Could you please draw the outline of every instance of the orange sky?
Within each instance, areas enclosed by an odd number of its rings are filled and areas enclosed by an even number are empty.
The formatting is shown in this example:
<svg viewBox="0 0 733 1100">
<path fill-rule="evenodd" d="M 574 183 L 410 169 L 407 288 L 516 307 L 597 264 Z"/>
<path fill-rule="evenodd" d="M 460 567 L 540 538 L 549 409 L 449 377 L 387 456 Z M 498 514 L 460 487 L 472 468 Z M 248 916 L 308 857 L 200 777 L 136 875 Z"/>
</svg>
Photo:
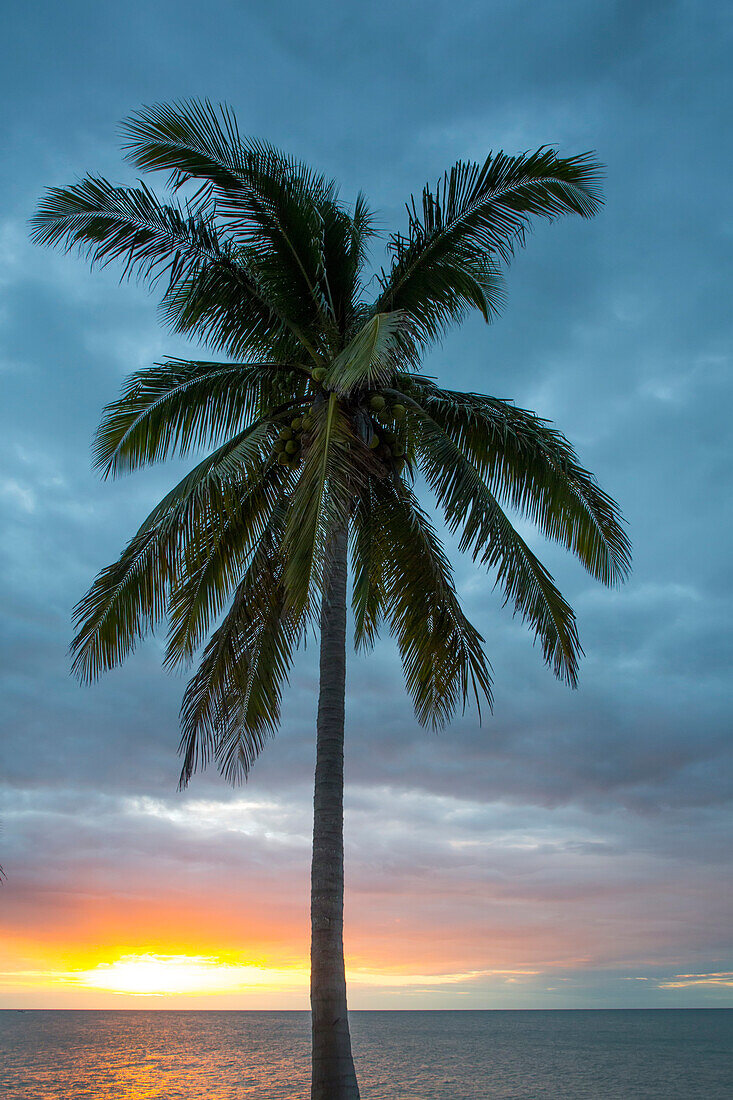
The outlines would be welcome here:
<svg viewBox="0 0 733 1100">
<path fill-rule="evenodd" d="M 690 965 L 677 940 L 680 919 L 691 919 L 710 884 L 699 871 L 697 884 L 661 881 L 650 861 L 638 860 L 620 875 L 617 860 L 592 848 L 579 854 L 577 841 L 531 837 L 525 830 L 498 835 L 492 845 L 465 842 L 423 834 L 421 844 L 434 846 L 432 874 L 417 864 L 417 851 L 404 840 L 404 860 L 390 866 L 402 845 L 378 855 L 369 829 L 355 836 L 353 815 L 347 878 L 346 945 L 352 1007 L 559 1007 L 587 1001 L 591 984 L 609 1001 L 645 997 L 657 1003 L 679 1003 L 682 995 L 717 999 L 733 988 L 724 973 Z M 308 983 L 308 836 L 273 828 L 294 810 L 227 792 L 201 816 L 193 799 L 172 802 L 175 821 L 166 846 L 161 843 L 161 813 L 148 814 L 145 851 L 126 856 L 118 874 L 108 851 L 110 836 L 99 837 L 99 852 L 72 853 L 47 867 L 46 881 L 31 867 L 12 866 L 1 894 L 0 1005 L 7 1007 L 134 1007 L 306 1008 Z M 221 828 L 229 807 L 230 822 L 247 818 L 248 835 Z M 123 806 L 119 829 L 141 815 Z M 73 837 L 74 822 L 59 818 L 57 828 Z M 306 803 L 296 811 L 299 823 L 308 822 Z M 443 798 L 433 808 L 435 819 L 447 805 Z M 182 840 L 181 859 L 171 857 Z"/>
</svg>

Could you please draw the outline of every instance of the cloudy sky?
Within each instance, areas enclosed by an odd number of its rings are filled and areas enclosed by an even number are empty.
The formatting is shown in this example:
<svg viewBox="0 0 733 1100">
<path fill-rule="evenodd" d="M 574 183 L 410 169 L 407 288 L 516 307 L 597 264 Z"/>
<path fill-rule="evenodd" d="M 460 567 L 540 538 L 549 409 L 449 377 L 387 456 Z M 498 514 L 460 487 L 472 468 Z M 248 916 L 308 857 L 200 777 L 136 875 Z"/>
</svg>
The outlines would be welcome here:
<svg viewBox="0 0 733 1100">
<path fill-rule="evenodd" d="M 555 144 L 564 155 L 594 149 L 607 168 L 605 209 L 594 221 L 539 226 L 509 272 L 507 309 L 493 328 L 471 321 L 429 357 L 425 370 L 453 386 L 505 396 L 554 420 L 623 508 L 634 544 L 634 577 L 621 591 L 604 591 L 555 549 L 535 542 L 577 612 L 586 657 L 576 693 L 554 682 L 526 632 L 502 609 L 489 578 L 455 555 L 465 607 L 486 637 L 496 677 L 496 713 L 481 726 L 471 712 L 438 737 L 417 728 L 390 641 L 350 664 L 347 742 L 347 949 L 352 1007 L 470 1008 L 730 1005 L 731 1001 L 731 629 L 731 353 L 730 62 L 733 20 L 729 4 L 688 0 L 480 0 L 385 3 L 192 0 L 110 3 L 40 1 L 6 11 L 1 72 L 5 102 L 0 224 L 0 583 L 2 700 L 0 1005 L 13 1006 L 159 1005 L 227 1007 L 306 1007 L 309 843 L 316 687 L 312 648 L 295 666 L 281 730 L 242 789 L 207 773 L 178 795 L 177 712 L 184 681 L 163 673 L 155 640 L 91 689 L 68 677 L 71 606 L 181 472 L 175 464 L 104 485 L 91 470 L 89 443 L 99 415 L 129 372 L 191 348 L 164 332 L 148 292 L 28 243 L 27 222 L 42 191 L 90 171 L 131 182 L 119 151 L 118 122 L 141 104 L 197 96 L 230 103 L 243 131 L 265 138 L 339 178 L 344 199 L 364 188 L 385 229 L 404 226 L 404 200 L 455 160 Z"/>
</svg>

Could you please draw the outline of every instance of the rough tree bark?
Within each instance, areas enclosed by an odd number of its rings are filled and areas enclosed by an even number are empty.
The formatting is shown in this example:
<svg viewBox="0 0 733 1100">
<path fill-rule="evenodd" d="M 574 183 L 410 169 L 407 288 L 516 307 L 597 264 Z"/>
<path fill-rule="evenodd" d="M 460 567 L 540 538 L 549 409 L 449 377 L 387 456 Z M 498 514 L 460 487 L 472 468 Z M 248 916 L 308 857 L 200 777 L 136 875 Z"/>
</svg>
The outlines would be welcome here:
<svg viewBox="0 0 733 1100">
<path fill-rule="evenodd" d="M 321 610 L 320 687 L 318 708 L 311 897 L 312 1100 L 359 1100 L 359 1091 L 353 1062 L 347 1010 L 343 941 L 344 858 L 343 839 L 344 733 L 346 649 L 347 534 L 344 529 L 334 537 L 330 556 L 328 582 L 325 587 Z"/>
</svg>

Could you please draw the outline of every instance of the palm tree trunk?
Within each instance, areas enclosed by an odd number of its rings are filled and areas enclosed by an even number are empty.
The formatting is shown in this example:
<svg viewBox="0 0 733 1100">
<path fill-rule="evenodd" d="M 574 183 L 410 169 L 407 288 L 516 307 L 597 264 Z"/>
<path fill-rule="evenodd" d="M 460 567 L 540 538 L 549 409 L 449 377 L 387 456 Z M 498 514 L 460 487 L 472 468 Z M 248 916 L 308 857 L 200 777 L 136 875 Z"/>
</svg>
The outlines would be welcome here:
<svg viewBox="0 0 733 1100">
<path fill-rule="evenodd" d="M 353 1063 L 347 1011 L 343 940 L 344 857 L 343 846 L 344 728 L 346 664 L 346 607 L 347 533 L 343 529 L 334 537 L 329 560 L 329 574 L 323 597 L 321 618 L 320 685 L 317 727 L 317 753 L 314 802 L 314 823 L 311 892 L 312 1100 L 358 1100 L 359 1092 Z"/>
</svg>

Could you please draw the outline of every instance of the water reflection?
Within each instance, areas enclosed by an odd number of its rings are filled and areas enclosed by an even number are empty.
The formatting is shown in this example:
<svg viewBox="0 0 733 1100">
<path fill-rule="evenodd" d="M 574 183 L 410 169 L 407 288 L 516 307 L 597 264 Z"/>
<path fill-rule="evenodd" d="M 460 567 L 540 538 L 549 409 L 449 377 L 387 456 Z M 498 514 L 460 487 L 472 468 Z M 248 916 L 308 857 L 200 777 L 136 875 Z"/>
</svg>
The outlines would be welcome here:
<svg viewBox="0 0 733 1100">
<path fill-rule="evenodd" d="M 0 1092 L 5 1100 L 151 1100 L 245 1100 L 250 1097 L 275 1100 L 308 1096 L 309 1019 L 306 1013 L 154 1012 L 35 1012 L 2 1014 L 4 1063 L 0 1071 Z"/>
<path fill-rule="evenodd" d="M 445 1012 L 353 1013 L 352 1032 L 363 1100 L 521 1100 L 542 1097 L 553 1100 L 728 1100 L 733 1094 L 733 1010 L 703 1010 L 516 1012 Z M 0 1095 L 3 1100 L 254 1100 L 306 1100 L 309 1094 L 309 1017 L 307 1013 L 227 1012 L 30 1012 L 0 1012 Z"/>
</svg>

